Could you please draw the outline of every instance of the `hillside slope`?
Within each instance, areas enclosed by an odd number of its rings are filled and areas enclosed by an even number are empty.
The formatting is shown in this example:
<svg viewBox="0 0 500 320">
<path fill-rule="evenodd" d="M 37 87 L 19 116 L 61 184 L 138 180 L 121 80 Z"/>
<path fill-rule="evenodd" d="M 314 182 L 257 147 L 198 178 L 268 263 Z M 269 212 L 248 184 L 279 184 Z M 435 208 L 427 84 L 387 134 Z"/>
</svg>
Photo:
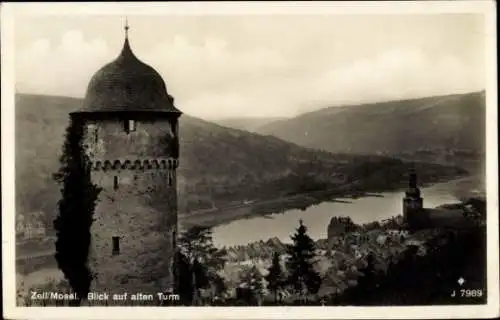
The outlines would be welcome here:
<svg viewBox="0 0 500 320">
<path fill-rule="evenodd" d="M 267 124 L 286 119 L 284 118 L 280 118 L 276 117 L 270 118 L 245 118 L 230 118 L 215 120 L 213 122 L 226 127 L 243 130 L 251 132 L 258 132 L 260 128 Z"/>
<path fill-rule="evenodd" d="M 264 136 L 227 128 L 183 114 L 180 124 L 179 211 L 190 212 L 215 206 L 222 207 L 232 202 L 247 199 L 268 199 L 306 191 L 316 190 L 354 180 L 370 181 L 369 177 L 373 177 L 367 188 L 391 188 L 403 184 L 409 166 L 399 160 L 373 156 L 334 155 L 326 152 L 307 149 L 271 136 Z M 68 123 L 68 113 L 78 108 L 80 99 L 21 94 L 16 96 L 16 196 L 17 212 L 28 214 L 35 212 L 43 212 L 49 226 L 55 214 L 57 202 L 60 196 L 58 186 L 52 181 L 52 174 L 59 169 L 59 156 L 63 142 L 65 129 Z M 426 164 L 420 175 L 423 181 L 430 181 L 456 175 L 458 171 L 453 168 Z"/>
<path fill-rule="evenodd" d="M 332 152 L 341 152 L 363 154 L 375 154 L 396 156 L 407 155 L 429 161 L 452 162 L 458 158 L 465 160 L 476 157 L 485 151 L 485 92 L 461 94 L 400 101 L 383 102 L 356 106 L 332 107 L 301 115 L 294 118 L 273 122 L 261 127 L 258 132 L 264 134 L 271 134 L 291 142 L 304 146 L 326 150 Z"/>
</svg>

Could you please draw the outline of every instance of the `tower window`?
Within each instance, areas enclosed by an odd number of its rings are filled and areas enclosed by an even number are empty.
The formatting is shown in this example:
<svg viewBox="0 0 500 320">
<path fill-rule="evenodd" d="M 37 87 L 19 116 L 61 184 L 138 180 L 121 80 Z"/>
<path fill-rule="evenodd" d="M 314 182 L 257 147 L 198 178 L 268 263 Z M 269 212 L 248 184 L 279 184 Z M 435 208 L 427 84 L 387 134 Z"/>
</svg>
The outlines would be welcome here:
<svg viewBox="0 0 500 320">
<path fill-rule="evenodd" d="M 124 128 L 127 133 L 136 131 L 136 124 L 134 120 L 126 120 L 124 124 L 125 128 Z"/>
<path fill-rule="evenodd" d="M 119 239 L 121 239 L 117 236 L 113 236 L 112 239 L 112 255 L 118 255 L 120 252 Z"/>
<path fill-rule="evenodd" d="M 94 132 L 94 143 L 97 144 L 98 142 L 98 128 L 96 128 Z"/>
<path fill-rule="evenodd" d="M 113 189 L 116 190 L 118 189 L 118 176 L 114 176 L 113 183 Z"/>
<path fill-rule="evenodd" d="M 172 186 L 173 181 L 172 177 L 172 173 L 169 173 L 168 176 L 168 186 Z"/>
</svg>

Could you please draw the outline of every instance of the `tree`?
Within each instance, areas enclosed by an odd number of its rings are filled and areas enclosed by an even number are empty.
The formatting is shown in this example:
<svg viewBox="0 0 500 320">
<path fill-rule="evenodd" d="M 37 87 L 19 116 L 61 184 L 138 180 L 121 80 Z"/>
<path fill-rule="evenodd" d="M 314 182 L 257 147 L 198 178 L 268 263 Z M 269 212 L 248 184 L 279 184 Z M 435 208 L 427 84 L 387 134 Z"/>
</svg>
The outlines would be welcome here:
<svg viewBox="0 0 500 320">
<path fill-rule="evenodd" d="M 90 177 L 90 168 L 86 167 L 87 156 L 83 153 L 82 138 L 84 133 L 83 122 L 73 119 L 66 131 L 66 140 L 63 146 L 63 151 L 60 159 L 61 167 L 58 173 L 54 174 L 54 178 L 61 186 L 61 192 L 62 196 L 58 204 L 59 210 L 58 215 L 54 222 L 54 227 L 57 235 L 55 256 L 59 269 L 61 269 L 73 290 L 81 297 L 86 297 L 90 289 L 90 285 L 93 278 L 92 270 L 87 267 L 87 261 L 91 239 L 90 230 L 97 198 L 101 189 L 92 183 Z M 75 301 L 73 305 L 79 305 L 81 301 Z"/>
<path fill-rule="evenodd" d="M 201 294 L 200 289 L 209 287 L 210 283 L 210 278 L 208 269 L 202 264 L 200 262 L 197 257 L 194 257 L 191 264 L 190 273 L 192 277 L 193 281 L 194 294 L 193 301 L 196 306 L 200 300 L 201 302 Z"/>
<path fill-rule="evenodd" d="M 321 285 L 321 277 L 314 269 L 315 246 L 314 242 L 307 234 L 307 229 L 300 219 L 300 224 L 295 234 L 290 238 L 293 240 L 293 244 L 288 246 L 287 250 L 289 257 L 287 261 L 287 268 L 289 272 L 288 282 L 301 297 L 305 298 L 307 294 L 315 294 L 318 292 Z"/>
<path fill-rule="evenodd" d="M 218 298 L 224 298 L 225 294 L 227 291 L 227 286 L 223 277 L 217 274 L 216 277 L 213 278 L 213 283 L 212 283 L 214 291 L 214 296 Z"/>
<path fill-rule="evenodd" d="M 180 249 L 176 249 L 174 267 L 176 295 L 177 293 L 180 297 L 180 303 L 184 305 L 191 305 L 193 301 L 194 288 L 193 277 L 191 268 L 191 264 L 188 258 L 182 253 Z"/>
<path fill-rule="evenodd" d="M 215 247 L 213 241 L 211 228 L 200 226 L 194 226 L 180 234 L 178 242 L 180 248 L 184 249 L 187 255 L 191 258 L 197 258 L 199 262 L 205 265 L 210 269 L 215 270 L 219 270 L 224 267 L 226 260 L 225 258 L 226 254 L 225 250 L 222 250 Z"/>
<path fill-rule="evenodd" d="M 248 267 L 243 269 L 240 273 L 240 288 L 247 289 L 251 293 L 251 297 L 248 299 L 247 303 L 260 305 L 261 299 L 264 293 L 264 286 L 263 282 L 264 278 L 258 269 L 254 264 L 252 267 Z"/>
<path fill-rule="evenodd" d="M 374 281 L 376 272 L 375 271 L 375 259 L 373 253 L 369 253 L 367 257 L 367 265 L 359 270 L 364 275 L 358 278 L 358 286 L 363 287 L 365 291 L 366 290 L 371 289 L 372 285 L 374 284 L 373 281 Z"/>
<path fill-rule="evenodd" d="M 269 273 L 265 278 L 268 283 L 268 288 L 274 295 L 275 304 L 278 302 L 278 292 L 283 288 L 285 284 L 285 280 L 283 272 L 281 268 L 280 262 L 280 258 L 279 253 L 275 252 L 273 255 L 272 263 L 269 269 L 268 268 Z"/>
<path fill-rule="evenodd" d="M 194 276 L 194 288 L 199 294 L 199 290 L 207 288 L 211 286 L 215 295 L 221 295 L 225 290 L 225 286 L 223 278 L 217 273 L 224 267 L 226 260 L 226 250 L 215 248 L 213 241 L 211 228 L 200 226 L 195 226 L 190 228 L 181 234 L 178 241 L 180 249 L 184 251 L 188 260 L 191 265 L 191 269 Z"/>
</svg>

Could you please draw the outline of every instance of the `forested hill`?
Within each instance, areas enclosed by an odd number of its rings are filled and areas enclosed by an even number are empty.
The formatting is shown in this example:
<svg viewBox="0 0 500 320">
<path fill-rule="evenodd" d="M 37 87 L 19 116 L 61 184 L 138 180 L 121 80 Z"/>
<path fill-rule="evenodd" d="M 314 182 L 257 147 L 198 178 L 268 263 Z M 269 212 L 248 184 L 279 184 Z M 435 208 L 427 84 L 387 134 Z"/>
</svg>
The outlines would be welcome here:
<svg viewBox="0 0 500 320">
<path fill-rule="evenodd" d="M 375 156 L 355 156 L 329 153 L 305 148 L 272 136 L 265 136 L 228 128 L 183 114 L 180 121 L 179 211 L 183 212 L 223 205 L 236 201 L 271 198 L 297 192 L 315 190 L 341 183 L 345 180 L 365 179 L 368 185 L 374 188 L 404 185 L 405 175 L 409 166 L 399 160 Z M 58 186 L 52 181 L 52 174 L 59 169 L 59 157 L 68 120 L 68 113 L 78 108 L 82 101 L 74 98 L 18 94 L 16 98 L 16 193 L 17 211 L 21 213 L 43 212 L 49 226 L 55 214 L 57 202 L 60 196 Z M 455 176 L 459 170 L 449 167 L 422 164 L 421 179 L 427 181 Z"/>
<path fill-rule="evenodd" d="M 287 118 L 273 117 L 251 118 L 239 117 L 241 118 L 228 118 L 212 121 L 218 124 L 226 127 L 243 130 L 251 132 L 258 132 L 260 128 L 264 126 L 269 123 L 277 121 L 286 119 Z"/>
<path fill-rule="evenodd" d="M 300 115 L 294 118 L 270 122 L 257 131 L 263 134 L 271 134 L 299 145 L 322 149 L 332 152 L 342 152 L 356 154 L 374 154 L 409 157 L 429 161 L 461 165 L 482 158 L 485 151 L 485 135 L 486 114 L 485 91 L 473 93 L 431 97 L 416 99 L 326 108 Z"/>
</svg>

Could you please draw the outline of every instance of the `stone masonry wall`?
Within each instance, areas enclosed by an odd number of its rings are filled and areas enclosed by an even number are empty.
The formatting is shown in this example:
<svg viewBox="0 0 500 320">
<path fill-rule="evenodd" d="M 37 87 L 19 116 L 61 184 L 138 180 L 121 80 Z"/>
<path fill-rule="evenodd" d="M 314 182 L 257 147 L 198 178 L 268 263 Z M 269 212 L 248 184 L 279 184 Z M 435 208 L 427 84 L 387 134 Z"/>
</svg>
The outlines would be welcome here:
<svg viewBox="0 0 500 320">
<path fill-rule="evenodd" d="M 159 158 L 178 157 L 175 146 L 177 138 L 175 133 L 177 130 L 177 121 L 171 121 L 166 119 L 154 120 L 137 120 L 135 123 L 136 131 L 126 133 L 125 128 L 125 123 L 126 119 L 121 120 L 110 119 L 103 121 L 96 121 L 88 122 L 85 136 L 84 147 L 88 155 L 96 161 L 101 160 L 134 160 L 144 158 Z"/>
<path fill-rule="evenodd" d="M 92 163 L 91 180 L 102 188 L 95 210 L 93 223 L 91 229 L 91 245 L 89 259 L 89 267 L 95 274 L 96 278 L 92 284 L 91 290 L 112 293 L 151 293 L 155 295 L 172 287 L 173 280 L 171 270 L 174 253 L 174 237 L 177 231 L 177 202 L 176 177 L 177 157 L 174 150 L 177 140 L 174 135 L 175 127 L 165 120 L 155 123 L 151 121 L 136 123 L 136 132 L 125 132 L 123 122 L 108 120 L 108 121 L 88 123 L 83 146 Z M 119 237 L 119 254 L 113 254 L 113 237 Z"/>
</svg>

